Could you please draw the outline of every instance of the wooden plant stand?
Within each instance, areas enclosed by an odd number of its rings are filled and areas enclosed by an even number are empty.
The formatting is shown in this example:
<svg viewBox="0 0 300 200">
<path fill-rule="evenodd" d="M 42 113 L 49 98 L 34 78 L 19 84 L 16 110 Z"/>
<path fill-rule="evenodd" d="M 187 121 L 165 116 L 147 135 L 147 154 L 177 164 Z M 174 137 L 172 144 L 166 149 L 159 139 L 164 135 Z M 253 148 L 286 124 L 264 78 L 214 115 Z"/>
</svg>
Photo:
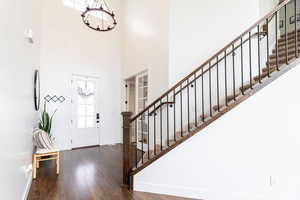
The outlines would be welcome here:
<svg viewBox="0 0 300 200">
<path fill-rule="evenodd" d="M 60 171 L 60 152 L 58 151 L 48 152 L 44 151 L 40 151 L 38 150 L 33 156 L 33 179 L 36 179 L 37 168 L 38 170 L 40 166 L 40 162 L 43 161 L 52 160 L 56 160 L 56 174 L 58 175 Z"/>
</svg>

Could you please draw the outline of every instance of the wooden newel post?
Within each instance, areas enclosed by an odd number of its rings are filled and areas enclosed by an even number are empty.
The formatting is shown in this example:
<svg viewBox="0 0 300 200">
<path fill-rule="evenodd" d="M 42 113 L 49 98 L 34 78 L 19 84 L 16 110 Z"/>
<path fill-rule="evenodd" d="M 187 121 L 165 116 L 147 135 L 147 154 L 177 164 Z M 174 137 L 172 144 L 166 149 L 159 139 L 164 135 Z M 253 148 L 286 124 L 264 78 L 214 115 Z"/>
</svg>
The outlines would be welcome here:
<svg viewBox="0 0 300 200">
<path fill-rule="evenodd" d="M 124 112 L 122 113 L 123 119 L 123 184 L 127 186 L 130 190 L 132 187 L 132 181 L 130 176 L 132 159 L 132 155 L 131 136 L 131 132 L 130 127 L 131 129 L 130 121 L 132 114 L 131 112 Z"/>
</svg>

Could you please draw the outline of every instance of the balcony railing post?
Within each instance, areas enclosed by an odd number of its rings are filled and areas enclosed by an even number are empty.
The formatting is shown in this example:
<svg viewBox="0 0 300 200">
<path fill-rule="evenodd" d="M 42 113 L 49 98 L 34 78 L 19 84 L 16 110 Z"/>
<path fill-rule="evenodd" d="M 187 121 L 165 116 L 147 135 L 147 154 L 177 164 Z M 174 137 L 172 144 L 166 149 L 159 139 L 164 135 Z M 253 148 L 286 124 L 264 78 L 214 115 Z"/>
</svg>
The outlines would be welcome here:
<svg viewBox="0 0 300 200">
<path fill-rule="evenodd" d="M 132 169 L 132 156 L 133 154 L 131 142 L 131 126 L 130 121 L 132 114 L 131 112 L 124 112 L 122 113 L 123 119 L 123 184 L 129 188 L 130 190 L 132 187 L 132 181 L 130 175 L 130 173 Z"/>
</svg>

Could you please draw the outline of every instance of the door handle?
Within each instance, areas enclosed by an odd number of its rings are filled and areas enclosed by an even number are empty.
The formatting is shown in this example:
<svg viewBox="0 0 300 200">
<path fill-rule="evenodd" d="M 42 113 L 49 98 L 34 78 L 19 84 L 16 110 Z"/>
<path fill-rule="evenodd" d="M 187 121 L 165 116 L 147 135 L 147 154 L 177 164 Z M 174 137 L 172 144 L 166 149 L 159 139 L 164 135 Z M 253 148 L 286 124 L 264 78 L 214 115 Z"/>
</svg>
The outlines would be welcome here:
<svg viewBox="0 0 300 200">
<path fill-rule="evenodd" d="M 96 115 L 96 121 L 98 125 L 100 122 L 100 114 L 98 112 Z"/>
</svg>

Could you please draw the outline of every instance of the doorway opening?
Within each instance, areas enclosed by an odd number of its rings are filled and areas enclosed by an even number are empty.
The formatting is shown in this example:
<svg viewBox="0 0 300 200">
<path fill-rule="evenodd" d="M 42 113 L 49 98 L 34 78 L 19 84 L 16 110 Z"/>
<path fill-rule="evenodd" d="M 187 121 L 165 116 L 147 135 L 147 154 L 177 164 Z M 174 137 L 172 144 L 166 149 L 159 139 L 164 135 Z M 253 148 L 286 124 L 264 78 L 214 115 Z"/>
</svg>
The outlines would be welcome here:
<svg viewBox="0 0 300 200">
<path fill-rule="evenodd" d="M 140 112 L 144 110 L 148 105 L 148 98 L 149 84 L 148 71 L 144 72 L 129 78 L 125 80 L 126 88 L 126 107 L 127 111 L 132 112 L 134 116 L 135 115 Z M 133 137 L 134 142 L 138 144 L 142 143 L 146 144 L 148 143 L 147 139 L 148 131 L 148 123 L 146 119 L 145 121 L 146 116 L 141 116 L 141 120 L 140 118 L 141 123 L 139 123 L 134 127 L 133 128 L 134 133 L 133 135 L 137 137 Z M 144 141 L 142 141 L 142 138 L 144 138 Z M 137 145 L 138 148 L 141 145 Z"/>
</svg>

